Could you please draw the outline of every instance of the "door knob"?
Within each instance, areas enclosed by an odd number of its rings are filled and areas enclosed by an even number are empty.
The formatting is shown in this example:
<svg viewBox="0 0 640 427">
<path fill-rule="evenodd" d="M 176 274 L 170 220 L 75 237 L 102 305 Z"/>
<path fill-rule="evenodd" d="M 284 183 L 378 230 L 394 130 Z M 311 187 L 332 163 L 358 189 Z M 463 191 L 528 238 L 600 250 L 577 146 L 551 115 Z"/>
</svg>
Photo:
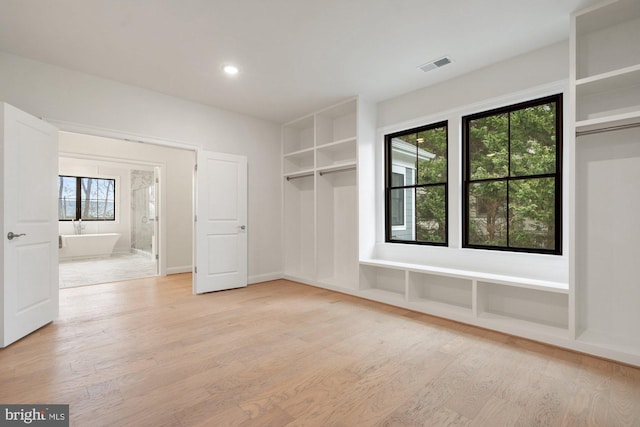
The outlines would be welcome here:
<svg viewBox="0 0 640 427">
<path fill-rule="evenodd" d="M 240 228 L 241 230 L 245 230 L 246 228 L 246 226 L 245 225 L 241 225 Z"/>
<path fill-rule="evenodd" d="M 8 240 L 12 240 L 13 239 L 21 236 L 25 236 L 26 234 L 27 233 L 14 234 L 13 232 L 9 232 L 7 235 Z"/>
</svg>

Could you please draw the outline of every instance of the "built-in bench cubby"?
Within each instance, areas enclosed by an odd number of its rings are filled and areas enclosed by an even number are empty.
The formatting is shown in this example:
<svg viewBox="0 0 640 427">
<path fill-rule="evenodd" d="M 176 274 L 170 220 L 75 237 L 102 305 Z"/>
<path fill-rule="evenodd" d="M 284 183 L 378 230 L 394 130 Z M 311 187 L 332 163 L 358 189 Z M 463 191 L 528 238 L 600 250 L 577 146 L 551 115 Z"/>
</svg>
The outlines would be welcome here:
<svg viewBox="0 0 640 427">
<path fill-rule="evenodd" d="M 392 303 L 394 302 L 404 304 L 406 291 L 406 271 L 399 269 L 388 268 L 366 265 L 361 265 L 360 270 L 360 289 L 363 296 L 374 300 Z"/>
<path fill-rule="evenodd" d="M 478 317 L 483 319 L 506 320 L 512 324 L 516 322 L 523 326 L 534 328 L 552 334 L 567 335 L 569 324 L 568 293 L 564 292 L 558 292 L 510 286 L 482 281 L 477 281 Z"/>
<path fill-rule="evenodd" d="M 471 316 L 473 313 L 472 309 L 473 305 L 473 283 L 471 279 L 442 276 L 432 274 L 409 271 L 408 281 L 408 299 L 412 307 L 422 308 L 426 311 L 446 313 L 450 312 L 454 312 L 458 314 Z"/>
</svg>

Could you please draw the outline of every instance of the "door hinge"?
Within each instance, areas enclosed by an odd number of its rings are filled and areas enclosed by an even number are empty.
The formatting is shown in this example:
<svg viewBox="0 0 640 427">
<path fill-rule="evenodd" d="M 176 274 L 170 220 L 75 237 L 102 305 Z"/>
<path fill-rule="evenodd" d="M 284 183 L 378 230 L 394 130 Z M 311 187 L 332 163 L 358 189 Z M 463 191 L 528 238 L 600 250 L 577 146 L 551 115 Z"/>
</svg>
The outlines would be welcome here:
<svg viewBox="0 0 640 427">
<path fill-rule="evenodd" d="M 155 183 L 159 183 L 159 178 L 155 178 Z"/>
<path fill-rule="evenodd" d="M 159 216 L 155 216 L 155 221 L 158 222 L 159 220 Z"/>
<path fill-rule="evenodd" d="M 194 266 L 194 271 L 196 275 L 198 271 L 197 270 L 197 266 Z"/>
<path fill-rule="evenodd" d="M 159 259 L 159 255 L 157 253 L 155 256 L 156 261 L 157 260 Z"/>
<path fill-rule="evenodd" d="M 194 218 L 194 222 L 197 222 L 197 215 L 195 215 Z"/>
<path fill-rule="evenodd" d="M 198 169 L 198 167 L 197 162 L 194 166 L 194 170 L 197 171 Z"/>
</svg>

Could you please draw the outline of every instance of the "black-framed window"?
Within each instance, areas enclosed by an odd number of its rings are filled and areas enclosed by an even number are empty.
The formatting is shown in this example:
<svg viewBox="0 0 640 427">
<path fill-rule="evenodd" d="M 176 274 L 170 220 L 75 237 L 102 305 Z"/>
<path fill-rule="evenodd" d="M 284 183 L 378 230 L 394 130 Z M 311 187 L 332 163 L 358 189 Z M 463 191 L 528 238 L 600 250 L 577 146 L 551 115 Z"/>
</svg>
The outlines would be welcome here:
<svg viewBox="0 0 640 427">
<path fill-rule="evenodd" d="M 446 246 L 448 242 L 448 159 L 448 123 L 446 121 L 385 135 L 386 167 L 385 179 L 386 195 L 386 242 L 425 244 Z"/>
<path fill-rule="evenodd" d="M 99 221 L 115 221 L 115 179 L 96 178 L 90 177 L 66 176 L 60 175 L 58 185 L 58 204 L 59 220 L 63 221 L 68 220 Z"/>
<path fill-rule="evenodd" d="M 463 193 L 463 247 L 551 254 L 562 254 L 562 94 L 551 96 L 463 117 L 464 174 Z"/>
</svg>

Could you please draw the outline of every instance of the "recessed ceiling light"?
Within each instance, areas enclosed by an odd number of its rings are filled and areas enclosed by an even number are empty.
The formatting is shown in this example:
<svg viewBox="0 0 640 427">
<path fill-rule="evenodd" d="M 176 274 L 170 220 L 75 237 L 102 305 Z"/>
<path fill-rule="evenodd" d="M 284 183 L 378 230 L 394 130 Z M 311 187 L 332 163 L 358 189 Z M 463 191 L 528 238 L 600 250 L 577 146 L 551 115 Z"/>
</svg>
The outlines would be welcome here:
<svg viewBox="0 0 640 427">
<path fill-rule="evenodd" d="M 238 74 L 239 70 L 236 66 L 228 64 L 228 65 L 223 66 L 223 71 L 228 75 L 232 76 Z"/>
</svg>

